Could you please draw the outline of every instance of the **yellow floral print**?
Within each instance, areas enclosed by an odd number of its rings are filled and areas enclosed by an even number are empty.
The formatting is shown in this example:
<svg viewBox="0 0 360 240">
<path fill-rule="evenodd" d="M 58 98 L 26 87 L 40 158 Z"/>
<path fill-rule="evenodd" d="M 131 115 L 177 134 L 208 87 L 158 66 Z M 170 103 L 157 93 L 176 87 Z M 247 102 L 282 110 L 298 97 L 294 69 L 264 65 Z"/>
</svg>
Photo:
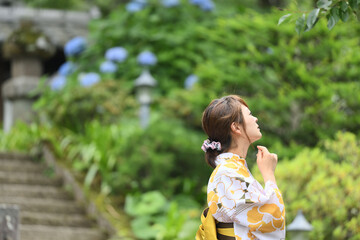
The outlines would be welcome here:
<svg viewBox="0 0 360 240">
<path fill-rule="evenodd" d="M 276 194 L 280 204 L 284 205 L 284 203 L 279 189 L 274 189 L 274 190 Z"/>
<path fill-rule="evenodd" d="M 229 160 L 228 159 L 224 165 L 224 167 L 229 168 L 236 170 L 236 174 L 237 173 L 242 176 L 247 177 L 249 177 L 250 176 L 249 171 L 248 171 L 246 166 L 245 165 L 245 160 L 239 158 L 233 157 Z"/>
<path fill-rule="evenodd" d="M 248 221 L 248 222 L 253 224 L 249 224 L 249 228 L 253 231 L 260 231 L 263 233 L 273 232 L 277 230 L 282 228 L 284 224 L 284 212 L 285 211 L 281 212 L 279 207 L 275 204 L 265 204 L 259 207 L 257 206 L 253 208 L 247 213 Z"/>
<path fill-rule="evenodd" d="M 248 236 L 250 240 L 256 240 L 256 238 L 251 232 L 250 230 L 247 235 Z"/>
<path fill-rule="evenodd" d="M 235 239 L 238 240 L 242 240 L 242 238 L 236 235 L 235 234 Z"/>
<path fill-rule="evenodd" d="M 216 191 L 210 191 L 212 192 L 208 193 L 208 197 L 207 200 L 209 205 L 209 209 L 212 214 L 216 213 L 216 212 L 218 208 L 217 204 L 218 204 L 219 197 L 218 196 L 215 192 Z"/>
<path fill-rule="evenodd" d="M 210 178 L 208 185 L 208 205 L 212 214 L 217 221 L 224 222 L 234 222 L 234 233 L 237 240 L 251 240 L 274 239 L 285 239 L 285 208 L 281 193 L 275 183 L 268 181 L 264 188 L 254 179 L 247 167 L 246 161 L 235 154 L 229 153 L 223 153 L 218 156 L 216 160 L 217 165 Z"/>
</svg>

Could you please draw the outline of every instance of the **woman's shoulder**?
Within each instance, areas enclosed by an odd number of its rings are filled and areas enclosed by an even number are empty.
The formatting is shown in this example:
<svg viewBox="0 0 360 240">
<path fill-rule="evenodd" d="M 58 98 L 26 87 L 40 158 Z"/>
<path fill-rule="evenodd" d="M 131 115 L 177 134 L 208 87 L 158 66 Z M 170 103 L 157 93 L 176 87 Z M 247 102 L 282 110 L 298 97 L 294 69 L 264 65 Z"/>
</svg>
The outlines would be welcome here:
<svg viewBox="0 0 360 240">
<path fill-rule="evenodd" d="M 213 182 L 215 178 L 220 178 L 221 176 L 245 178 L 250 178 L 251 176 L 246 164 L 246 161 L 235 154 L 230 153 L 226 153 L 224 154 L 220 154 L 216 160 L 217 162 L 217 166 L 212 173 L 210 178 L 210 182 Z"/>
<path fill-rule="evenodd" d="M 217 167 L 221 169 L 223 171 L 231 171 L 231 173 L 234 169 L 236 171 L 240 169 L 248 170 L 247 166 L 246 161 L 245 159 L 241 158 L 237 155 L 232 153 L 223 153 L 218 156 L 216 160 Z"/>
</svg>

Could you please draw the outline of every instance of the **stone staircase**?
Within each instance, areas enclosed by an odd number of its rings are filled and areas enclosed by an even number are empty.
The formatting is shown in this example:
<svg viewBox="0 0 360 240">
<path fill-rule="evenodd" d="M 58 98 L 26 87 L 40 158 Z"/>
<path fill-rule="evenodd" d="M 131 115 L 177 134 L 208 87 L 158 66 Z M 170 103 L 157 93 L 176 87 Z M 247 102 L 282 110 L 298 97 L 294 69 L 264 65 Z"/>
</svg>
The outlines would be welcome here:
<svg viewBox="0 0 360 240">
<path fill-rule="evenodd" d="M 96 221 L 86 216 L 84 207 L 78 204 L 70 193 L 63 188 L 62 180 L 55 176 L 52 170 L 46 167 L 44 163 L 36 162 L 24 156 L 12 157 L 5 154 L 0 154 L 0 203 L 11 204 L 15 204 L 19 206 L 20 210 L 20 240 L 106 240 L 106 235 L 97 226 Z"/>
</svg>

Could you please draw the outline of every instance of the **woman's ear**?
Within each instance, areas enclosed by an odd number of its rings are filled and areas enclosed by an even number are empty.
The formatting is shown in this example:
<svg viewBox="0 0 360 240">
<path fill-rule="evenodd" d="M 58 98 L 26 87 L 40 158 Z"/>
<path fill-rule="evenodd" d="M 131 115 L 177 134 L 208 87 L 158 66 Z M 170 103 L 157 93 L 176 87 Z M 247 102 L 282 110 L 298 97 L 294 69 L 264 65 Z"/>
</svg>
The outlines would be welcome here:
<svg viewBox="0 0 360 240">
<path fill-rule="evenodd" d="M 240 124 L 238 123 L 233 122 L 231 125 L 231 129 L 232 133 L 239 135 L 243 134 L 242 133 L 242 128 Z"/>
</svg>

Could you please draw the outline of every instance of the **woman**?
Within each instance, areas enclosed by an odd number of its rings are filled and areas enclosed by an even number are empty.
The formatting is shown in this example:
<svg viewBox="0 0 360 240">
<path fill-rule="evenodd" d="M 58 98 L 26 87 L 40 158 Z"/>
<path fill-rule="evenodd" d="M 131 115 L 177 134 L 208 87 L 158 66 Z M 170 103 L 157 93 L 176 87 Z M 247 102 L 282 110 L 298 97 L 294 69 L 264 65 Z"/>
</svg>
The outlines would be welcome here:
<svg viewBox="0 0 360 240">
<path fill-rule="evenodd" d="M 202 216 L 202 224 L 197 232 L 196 239 L 247 240 L 274 240 L 285 239 L 285 209 L 282 196 L 277 186 L 274 174 L 277 162 L 277 155 L 268 151 L 266 147 L 257 146 L 257 164 L 266 184 L 264 189 L 254 178 L 247 167 L 246 158 L 248 149 L 251 144 L 262 137 L 256 117 L 252 116 L 247 104 L 239 96 L 231 95 L 219 99 L 213 100 L 205 110 L 202 119 L 202 126 L 208 137 L 204 142 L 202 148 L 205 152 L 206 161 L 214 170 L 208 182 L 207 199 L 209 208 L 205 210 Z"/>
</svg>

